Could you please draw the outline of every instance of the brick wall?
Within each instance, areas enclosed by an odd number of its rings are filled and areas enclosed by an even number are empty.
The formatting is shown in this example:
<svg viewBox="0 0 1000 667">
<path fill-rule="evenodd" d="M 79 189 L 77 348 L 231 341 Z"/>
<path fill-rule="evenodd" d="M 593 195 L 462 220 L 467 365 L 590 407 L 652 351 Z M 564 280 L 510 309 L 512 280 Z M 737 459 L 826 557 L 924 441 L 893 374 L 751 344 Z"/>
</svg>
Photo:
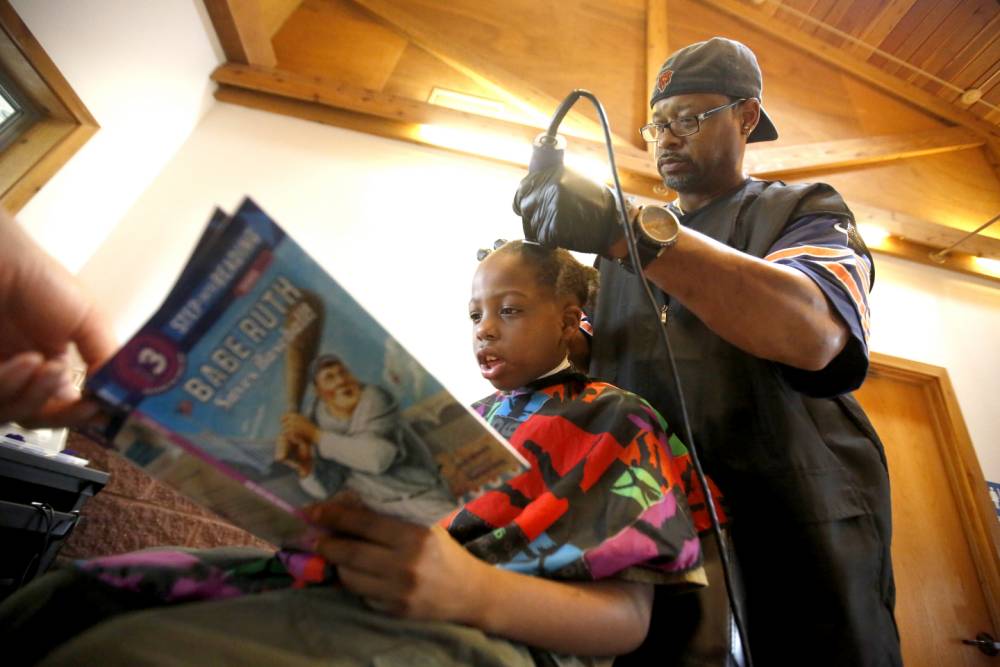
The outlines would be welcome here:
<svg viewBox="0 0 1000 667">
<path fill-rule="evenodd" d="M 110 451 L 81 435 L 70 433 L 67 448 L 90 460 L 90 467 L 111 473 L 108 485 L 84 506 L 81 521 L 60 551 L 59 560 L 85 558 L 158 546 L 182 546 L 199 548 L 221 546 L 256 546 L 270 550 L 270 545 L 195 504 Z"/>
</svg>

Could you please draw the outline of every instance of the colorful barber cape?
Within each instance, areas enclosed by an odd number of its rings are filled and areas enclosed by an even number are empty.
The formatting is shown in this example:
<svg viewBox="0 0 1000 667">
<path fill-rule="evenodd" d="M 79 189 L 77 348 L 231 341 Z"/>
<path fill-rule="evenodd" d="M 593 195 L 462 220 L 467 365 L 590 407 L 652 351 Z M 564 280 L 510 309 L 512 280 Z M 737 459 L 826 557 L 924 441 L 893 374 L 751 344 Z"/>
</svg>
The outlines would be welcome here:
<svg viewBox="0 0 1000 667">
<path fill-rule="evenodd" d="M 614 577 L 641 581 L 700 585 L 704 581 L 699 543 L 672 446 L 680 457 L 686 454 L 679 440 L 668 432 L 660 416 L 642 398 L 608 384 L 590 381 L 583 375 L 570 369 L 551 375 L 519 390 L 497 393 L 476 403 L 473 407 L 531 463 L 531 469 L 468 503 L 445 522 L 451 534 L 482 560 L 516 571 L 555 579 L 586 580 Z"/>
</svg>

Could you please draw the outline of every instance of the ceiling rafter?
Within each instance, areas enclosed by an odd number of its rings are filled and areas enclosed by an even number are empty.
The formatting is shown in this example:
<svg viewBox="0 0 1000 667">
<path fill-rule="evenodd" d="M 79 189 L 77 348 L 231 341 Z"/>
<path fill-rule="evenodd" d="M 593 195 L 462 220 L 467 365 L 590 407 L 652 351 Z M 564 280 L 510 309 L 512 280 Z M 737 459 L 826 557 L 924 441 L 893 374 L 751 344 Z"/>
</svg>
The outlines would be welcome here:
<svg viewBox="0 0 1000 667">
<path fill-rule="evenodd" d="M 669 22 L 667 0 L 646 0 L 646 35 L 645 50 L 646 54 L 645 79 L 647 86 L 655 82 L 664 60 L 670 52 L 668 29 Z M 643 89 L 640 94 L 639 103 L 644 110 L 647 121 L 652 121 L 652 108 L 647 104 Z M 655 144 L 647 144 L 647 152 L 651 160 L 655 152 Z"/>
<path fill-rule="evenodd" d="M 444 123 L 499 134 L 523 138 L 527 144 L 542 127 L 491 118 L 312 76 L 266 68 L 226 63 L 215 70 L 211 78 L 219 83 L 254 90 L 409 123 Z M 983 139 L 966 128 L 956 127 L 909 133 L 786 146 L 753 146 L 748 149 L 746 165 L 750 174 L 764 178 L 788 178 L 803 174 L 865 164 L 870 165 L 932 154 L 962 150 L 984 145 Z M 646 153 L 638 156 L 616 151 L 617 165 L 635 178 L 650 180 L 650 185 L 638 194 L 662 198 L 670 194 L 660 183 L 660 177 Z M 603 161 L 605 157 L 604 143 L 573 137 L 569 150 Z"/>
<path fill-rule="evenodd" d="M 228 61 L 274 68 L 277 62 L 271 40 L 272 34 L 269 30 L 261 0 L 204 0 L 204 4 L 218 36 L 225 55 Z"/>
<path fill-rule="evenodd" d="M 949 246 L 967 235 L 966 231 L 907 215 L 899 212 L 863 204 L 852 203 L 851 208 L 857 222 L 879 225 L 888 231 L 890 235 L 923 245 L 934 250 Z M 969 238 L 958 247 L 959 252 L 969 255 L 1000 259 L 1000 239 L 980 235 Z"/>
<path fill-rule="evenodd" d="M 262 26 L 265 32 L 269 37 L 273 37 L 285 22 L 291 14 L 295 12 L 301 4 L 303 0 L 259 0 Z"/>
<path fill-rule="evenodd" d="M 649 86 L 654 84 L 664 61 L 670 52 L 668 36 L 668 15 L 667 0 L 647 0 L 646 23 L 646 75 L 645 80 Z M 647 120 L 652 120 L 652 109 L 645 105 L 645 97 L 642 102 L 646 110 Z"/>
<path fill-rule="evenodd" d="M 219 66 L 213 73 L 211 78 L 217 83 L 371 115 L 381 118 L 413 124 L 445 124 L 524 140 L 525 149 L 525 166 L 530 153 L 528 147 L 533 138 L 545 127 L 525 124 L 474 114 L 390 94 L 349 85 L 315 76 L 309 76 L 271 69 L 230 63 Z M 662 198 L 667 192 L 646 154 L 632 155 L 616 150 L 616 162 L 620 170 L 629 172 L 633 184 L 638 179 L 647 183 L 639 194 Z M 573 152 L 602 161 L 606 160 L 606 149 L 603 142 L 573 137 L 571 141 Z M 476 153 L 482 157 L 498 157 Z"/>
<path fill-rule="evenodd" d="M 824 41 L 784 25 L 778 25 L 764 14 L 740 0 L 703 0 L 706 5 L 731 16 L 757 30 L 842 70 L 894 96 L 912 104 L 934 115 L 965 126 L 983 136 L 995 138 L 1000 137 L 1000 127 L 993 125 L 937 96 L 880 69 Z"/>
<path fill-rule="evenodd" d="M 419 136 L 418 124 L 340 109 L 313 102 L 222 84 L 215 92 L 216 99 L 225 102 L 345 128 L 398 140 L 427 145 L 436 145 Z M 886 226 L 894 236 L 871 249 L 876 252 L 999 282 L 1000 278 L 983 272 L 975 263 L 975 256 L 964 251 L 950 253 L 941 264 L 930 259 L 930 254 L 941 247 L 900 237 L 908 234 L 930 241 L 962 232 L 955 230 L 942 230 L 938 224 L 918 220 L 879 208 L 853 205 L 853 208 L 860 222 L 870 222 Z M 621 174 L 622 185 L 627 191 L 662 200 L 663 196 L 642 192 L 652 180 L 622 169 Z M 436 147 L 456 152 L 497 160 L 496 156 L 476 152 L 475 147 L 440 145 Z M 978 250 L 985 256 L 1000 257 L 1000 253 L 994 255 L 996 239 L 985 239 L 986 249 L 971 245 L 964 250 Z M 527 165 L 527 157 L 522 161 L 499 160 L 522 167 Z M 968 240 L 982 243 L 983 238 Z"/>
<path fill-rule="evenodd" d="M 991 281 L 1000 285 L 1000 276 L 982 268 L 979 264 L 977 256 L 969 253 L 957 251 L 949 253 L 942 261 L 935 261 L 931 257 L 939 248 L 896 236 L 890 236 L 878 245 L 870 248 L 872 252 L 903 259 L 928 266 L 952 271 L 982 279 Z"/>
<path fill-rule="evenodd" d="M 984 153 L 997 179 L 998 183 L 1000 183 L 1000 139 L 990 138 L 987 140 Z"/>
<path fill-rule="evenodd" d="M 553 113 L 561 101 L 539 90 L 496 64 L 460 48 L 446 39 L 429 23 L 414 13 L 386 0 L 352 0 L 357 4 L 396 29 L 418 46 L 500 97 L 504 101 L 547 117 Z M 603 131 L 598 123 L 576 111 L 569 111 L 563 125 L 589 138 L 603 137 Z M 611 134 L 618 153 L 641 156 L 646 153 L 621 135 Z"/>
<path fill-rule="evenodd" d="M 342 83 L 334 78 L 278 70 L 271 38 L 305 0 L 204 0 L 230 61 L 212 75 L 220 85 L 215 97 L 220 100 L 525 167 L 530 152 L 528 146 L 559 101 L 481 56 L 461 50 L 428 19 L 392 0 L 350 0 L 432 57 L 460 72 L 513 106 L 535 109 L 532 120 L 510 121 L 455 110 L 411 98 Z M 800 29 L 777 28 L 761 8 L 753 9 L 746 0 L 705 0 L 706 7 L 728 14 L 771 37 L 790 44 L 880 90 L 959 126 L 897 134 L 787 146 L 749 146 L 746 167 L 752 175 L 764 178 L 789 178 L 946 152 L 982 148 L 996 175 L 1000 180 L 1000 129 L 938 96 L 862 60 L 824 42 Z M 859 221 L 882 225 L 892 236 L 873 251 L 1000 281 L 976 262 L 976 255 L 1000 259 L 1000 240 L 981 236 L 968 239 L 940 265 L 932 262 L 929 254 L 960 239 L 964 231 L 872 206 L 853 205 Z M 616 155 L 623 187 L 631 193 L 661 201 L 675 196 L 666 188 L 648 155 L 628 140 L 617 136 Z M 646 0 L 645 80 L 652 82 L 668 49 L 668 1 Z M 603 161 L 607 159 L 598 125 L 583 114 L 572 112 L 564 125 L 570 136 L 570 153 Z M 514 150 L 468 145 L 468 141 L 425 132 L 427 126 L 454 127 L 513 140 Z M 867 32 L 869 38 L 884 33 L 901 6 L 877 14 Z M 646 113 L 643 89 L 635 101 L 639 115 Z M 523 158 L 515 148 L 520 142 L 525 146 Z M 779 9 L 781 3 L 769 2 L 764 6 Z"/>
<path fill-rule="evenodd" d="M 985 145 L 986 140 L 968 128 L 956 126 L 915 132 L 847 139 L 788 146 L 774 146 L 756 145 L 748 148 L 745 163 L 748 172 L 760 178 L 782 178 L 820 171 L 876 164 L 942 153 L 971 149 Z"/>
<path fill-rule="evenodd" d="M 389 118 L 331 106 L 307 99 L 294 98 L 278 93 L 270 93 L 254 88 L 243 88 L 222 83 L 215 92 L 216 100 L 372 134 L 384 137 L 438 148 L 526 168 L 531 152 L 525 149 L 523 158 L 501 157 L 464 141 L 459 145 L 440 142 L 420 132 L 420 122 L 410 121 L 403 117 Z M 642 174 L 623 167 L 619 164 L 619 174 L 623 188 L 628 192 L 655 199 L 663 200 L 667 191 L 658 177 Z M 481 128 L 492 131 L 500 127 L 533 134 L 513 135 L 525 138 L 525 147 L 538 130 L 517 124 L 469 114 L 464 114 L 470 122 L 475 121 Z M 586 153 L 605 155 L 603 144 L 577 142 L 573 144 Z M 367 91 L 377 97 L 383 94 Z"/>
<path fill-rule="evenodd" d="M 747 154 L 747 171 L 758 177 L 786 178 L 799 174 L 895 160 L 982 145 L 960 128 L 945 128 L 928 132 L 780 147 L 751 147 Z M 288 73 L 268 74 L 275 67 L 265 63 L 259 71 L 220 68 L 214 77 L 221 82 L 244 87 L 258 86 L 265 91 L 315 101 L 322 97 L 322 103 L 390 118 L 401 117 L 413 122 L 431 122 L 433 116 L 440 122 L 446 117 L 468 127 L 473 115 L 450 114 L 443 108 L 367 90 L 355 89 L 333 82 Z M 238 59 L 262 50 L 253 46 L 255 40 L 270 40 L 269 34 L 275 31 L 302 0 L 205 0 L 214 18 L 223 13 L 221 24 L 238 25 L 244 29 L 235 35 L 240 48 L 227 48 L 227 54 L 233 51 Z M 423 48 L 470 73 L 470 66 L 443 52 L 434 30 L 412 15 L 392 10 L 385 0 L 353 0 L 359 5 L 388 21 Z M 654 78 L 662 56 L 667 50 L 667 4 L 665 0 L 647 0 L 647 80 Z M 616 146 L 618 164 L 639 176 L 660 179 L 646 155 L 631 145 Z M 480 69 L 490 69 L 491 80 L 502 79 L 507 83 L 506 94 L 513 94 L 508 88 L 514 88 L 530 101 L 556 102 L 512 76 L 480 62 L 475 62 Z M 587 153 L 598 155 L 596 142 L 583 139 L 573 139 Z M 707 0 L 708 4 L 741 7 L 736 0 Z M 986 149 L 995 163 L 995 147 L 991 141 Z M 671 194 L 662 186 L 656 188 L 658 197 Z M 500 128 L 511 124 L 499 121 L 490 125 Z M 536 131 L 543 126 L 523 125 Z"/>
<path fill-rule="evenodd" d="M 896 0 L 883 7 L 876 16 L 860 34 L 859 38 L 862 42 L 866 42 L 868 46 L 857 44 L 850 44 L 847 49 L 854 55 L 864 60 L 871 56 L 882 42 L 896 26 L 900 20 L 913 6 L 917 0 Z"/>
</svg>

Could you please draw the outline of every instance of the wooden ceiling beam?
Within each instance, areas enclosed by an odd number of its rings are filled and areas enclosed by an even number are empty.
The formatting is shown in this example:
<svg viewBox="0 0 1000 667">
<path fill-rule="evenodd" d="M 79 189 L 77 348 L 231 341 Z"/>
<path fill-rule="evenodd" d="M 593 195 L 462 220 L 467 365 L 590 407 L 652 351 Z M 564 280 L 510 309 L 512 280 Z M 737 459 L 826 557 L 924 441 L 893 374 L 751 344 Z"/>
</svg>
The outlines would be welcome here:
<svg viewBox="0 0 1000 667">
<path fill-rule="evenodd" d="M 545 128 L 543 124 L 535 126 L 470 113 L 377 91 L 370 90 L 321 78 L 265 68 L 225 63 L 214 71 L 211 78 L 218 83 L 285 97 L 412 124 L 430 124 L 454 126 L 524 142 L 526 156 L 531 152 L 527 149 L 536 135 Z M 618 167 L 650 182 L 647 196 L 662 197 L 668 193 L 648 156 L 642 152 L 638 157 L 616 148 L 615 156 Z M 607 161 L 604 142 L 575 137 L 570 139 L 570 152 L 600 161 Z M 652 185 L 659 185 L 658 191 L 652 195 Z"/>
<path fill-rule="evenodd" d="M 926 246 L 936 251 L 954 244 L 968 234 L 968 230 L 964 230 L 925 220 L 887 209 L 851 202 L 850 207 L 857 223 L 875 225 L 884 228 L 893 237 Z M 964 241 L 955 249 L 960 253 L 994 259 L 1000 259 L 1000 239 L 979 234 Z"/>
<path fill-rule="evenodd" d="M 524 135 L 525 147 L 523 158 L 510 156 L 500 157 L 490 150 L 481 148 L 472 142 L 454 142 L 440 141 L 431 133 L 425 131 L 424 124 L 400 119 L 392 119 L 328 106 L 322 103 L 290 98 L 284 95 L 267 93 L 223 84 L 215 91 L 215 98 L 220 101 L 334 126 L 341 127 L 388 138 L 433 147 L 526 168 L 530 157 L 529 143 L 532 136 Z M 619 174 L 624 191 L 629 193 L 662 200 L 666 191 L 659 179 L 636 173 L 619 165 Z M 487 125 L 492 125 L 492 120 L 470 114 L 465 114 Z"/>
<path fill-rule="evenodd" d="M 760 178 L 782 178 L 820 171 L 874 164 L 935 154 L 969 149 L 985 145 L 986 140 L 968 128 L 958 126 L 917 132 L 839 140 L 787 146 L 751 145 L 747 150 L 744 166 L 748 172 Z"/>
<path fill-rule="evenodd" d="M 864 44 L 847 44 L 848 51 L 863 60 L 867 60 L 875 50 L 911 9 L 917 0 L 894 0 L 881 8 L 874 19 L 863 29 L 858 37 Z"/>
<path fill-rule="evenodd" d="M 645 80 L 648 86 L 640 92 L 640 103 L 648 122 L 652 122 L 652 109 L 647 103 L 646 92 L 656 79 L 664 61 L 669 53 L 668 22 L 668 15 L 667 0 L 647 0 L 646 13 L 646 55 Z M 655 154 L 655 144 L 647 144 L 646 148 L 650 161 Z"/>
<path fill-rule="evenodd" d="M 997 185 L 1000 189 L 1000 139 L 988 139 L 985 148 L 985 154 L 997 180 Z"/>
<path fill-rule="evenodd" d="M 880 243 L 868 246 L 872 252 L 906 260 L 932 267 L 955 272 L 974 277 L 991 281 L 1000 286 L 1000 272 L 993 272 L 977 263 L 977 256 L 965 252 L 955 251 L 949 253 L 941 263 L 931 259 L 931 255 L 939 249 L 934 247 L 897 237 L 889 237 Z M 878 268 L 876 264 L 876 282 Z"/>
<path fill-rule="evenodd" d="M 261 22 L 265 33 L 270 38 L 274 36 L 286 21 L 298 8 L 301 4 L 303 0 L 258 0 L 260 6 Z"/>
<path fill-rule="evenodd" d="M 646 23 L 646 78 L 647 86 L 652 86 L 656 80 L 660 69 L 669 53 L 667 0 L 647 0 Z M 643 105 L 646 109 L 647 121 L 652 119 L 652 110 L 646 103 L 645 90 L 642 90 Z"/>
<path fill-rule="evenodd" d="M 432 136 L 422 132 L 422 124 L 336 108 L 317 102 L 290 98 L 284 95 L 263 92 L 221 84 L 214 94 L 219 101 L 408 142 L 501 162 L 526 168 L 530 152 L 526 150 L 523 159 L 499 158 L 494 154 L 463 142 L 455 144 L 436 141 Z M 980 236 L 972 239 L 946 257 L 944 263 L 935 263 L 929 255 L 945 245 L 932 246 L 913 239 L 949 238 L 962 232 L 873 207 L 854 205 L 853 209 L 859 221 L 880 224 L 894 234 L 881 243 L 871 245 L 872 251 L 982 278 L 1000 283 L 1000 274 L 994 274 L 978 266 L 969 251 L 984 250 L 983 256 L 1000 257 L 1000 251 L 992 244 L 1000 242 Z M 667 200 L 660 180 L 622 168 L 620 174 L 622 185 L 626 192 L 661 201 Z M 490 119 L 474 116 L 478 120 L 492 123 Z"/>
<path fill-rule="evenodd" d="M 352 0 L 357 4 L 394 28 L 418 46 L 495 94 L 503 101 L 523 110 L 532 117 L 550 118 L 562 100 L 548 95 L 487 59 L 478 56 L 445 38 L 431 23 L 396 3 L 385 0 Z M 562 126 L 575 131 L 567 133 L 579 135 L 592 139 L 603 137 L 603 131 L 599 123 L 576 111 L 569 111 Z M 616 134 L 611 135 L 618 152 L 635 156 L 642 156 L 646 153 L 631 141 Z"/>
<path fill-rule="evenodd" d="M 265 68 L 230 63 L 217 67 L 211 78 L 219 83 L 404 122 L 457 126 L 494 135 L 505 135 L 528 144 L 545 127 L 492 118 L 337 82 L 319 77 Z M 833 141 L 782 147 L 753 147 L 748 151 L 746 165 L 749 173 L 760 178 L 789 178 L 803 174 L 865 164 L 873 164 L 975 147 L 983 144 L 983 140 L 966 128 L 954 127 L 915 133 Z M 642 194 L 661 198 L 674 196 L 663 185 L 651 159 L 645 154 L 636 155 L 616 149 L 616 161 L 619 167 L 651 183 Z M 604 143 L 581 138 L 571 138 L 569 151 L 602 162 L 607 159 Z"/>
<path fill-rule="evenodd" d="M 773 39 L 778 40 L 840 69 L 890 94 L 935 115 L 966 127 L 985 137 L 1000 137 L 1000 127 L 987 122 L 939 97 L 882 70 L 877 67 L 849 54 L 843 49 L 769 18 L 766 14 L 751 7 L 741 0 L 704 0 L 705 4 L 736 19 Z"/>
<path fill-rule="evenodd" d="M 470 149 L 471 154 L 527 167 L 532 141 L 543 128 L 461 111 L 399 96 L 308 76 L 258 67 L 228 63 L 220 66 L 212 73 L 212 79 L 219 84 L 363 114 L 411 126 L 430 125 L 460 128 L 524 144 L 524 161 Z M 623 179 L 632 185 L 634 194 L 661 199 L 672 196 L 664 186 L 649 157 L 644 152 L 637 157 L 615 150 L 615 160 Z M 602 163 L 607 161 L 607 152 L 603 143 L 575 137 L 570 140 L 570 153 Z M 381 128 L 376 134 L 421 143 L 430 142 L 415 139 L 412 131 L 388 130 Z M 282 107 L 293 112 L 301 116 L 301 110 L 293 106 Z M 277 110 L 274 100 L 268 100 L 270 107 Z M 309 111 L 313 115 L 320 115 L 315 111 Z"/>
<path fill-rule="evenodd" d="M 261 0 L 203 0 L 226 57 L 229 62 L 270 67 L 276 66 L 276 59 L 271 40 L 272 35 L 266 22 Z"/>
</svg>

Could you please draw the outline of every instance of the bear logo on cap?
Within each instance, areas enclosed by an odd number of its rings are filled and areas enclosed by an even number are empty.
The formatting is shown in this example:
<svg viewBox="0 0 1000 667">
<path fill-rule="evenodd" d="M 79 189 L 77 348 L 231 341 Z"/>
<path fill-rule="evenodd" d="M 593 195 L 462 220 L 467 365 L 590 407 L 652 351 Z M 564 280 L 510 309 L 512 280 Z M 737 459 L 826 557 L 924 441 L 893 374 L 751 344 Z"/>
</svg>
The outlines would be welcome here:
<svg viewBox="0 0 1000 667">
<path fill-rule="evenodd" d="M 664 92 L 672 77 L 674 71 L 667 69 L 661 72 L 657 80 L 657 89 L 659 93 Z"/>
</svg>

